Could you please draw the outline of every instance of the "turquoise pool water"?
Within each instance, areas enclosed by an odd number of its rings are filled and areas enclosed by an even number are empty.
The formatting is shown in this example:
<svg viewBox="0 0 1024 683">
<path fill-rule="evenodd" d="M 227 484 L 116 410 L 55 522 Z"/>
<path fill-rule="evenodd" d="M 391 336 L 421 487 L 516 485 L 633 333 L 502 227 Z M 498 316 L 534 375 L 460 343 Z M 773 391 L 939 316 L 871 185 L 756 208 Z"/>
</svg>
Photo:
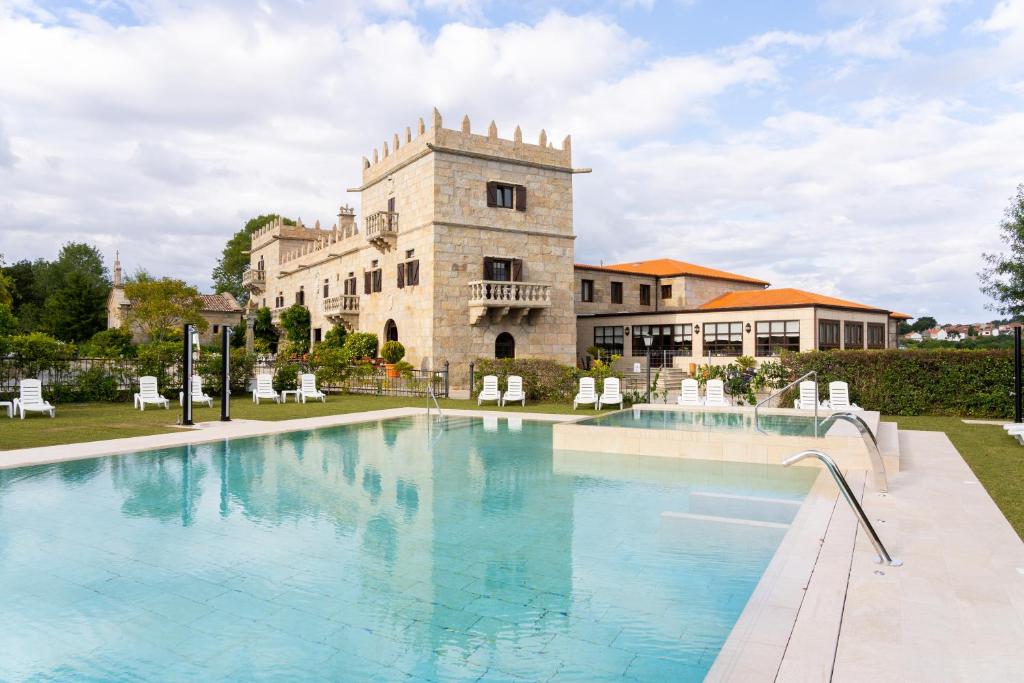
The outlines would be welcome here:
<svg viewBox="0 0 1024 683">
<path fill-rule="evenodd" d="M 668 429 L 698 431 L 755 431 L 753 413 L 719 412 L 708 410 L 631 410 L 627 409 L 580 421 L 579 424 L 589 425 L 657 429 Z M 760 414 L 759 419 L 761 427 L 766 433 L 787 436 L 814 436 L 814 416 L 804 415 Z"/>
<path fill-rule="evenodd" d="M 0 680 L 121 681 L 309 681 L 588 680 L 698 681 L 704 677 L 769 561 L 813 478 L 814 470 L 551 451 L 550 425 L 450 417 L 448 428 L 431 427 L 425 418 L 410 418 L 82 461 L 0 471 L 0 621 L 3 625 Z M 775 522 L 765 527 L 735 523 L 745 517 Z"/>
</svg>

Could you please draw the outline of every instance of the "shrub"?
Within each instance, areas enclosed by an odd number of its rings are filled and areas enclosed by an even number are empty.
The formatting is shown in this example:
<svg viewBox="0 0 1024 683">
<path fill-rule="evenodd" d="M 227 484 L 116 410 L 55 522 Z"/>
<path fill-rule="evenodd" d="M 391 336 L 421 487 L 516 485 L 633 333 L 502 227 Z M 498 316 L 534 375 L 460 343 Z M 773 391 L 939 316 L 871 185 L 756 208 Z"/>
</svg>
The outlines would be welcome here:
<svg viewBox="0 0 1024 683">
<path fill-rule="evenodd" d="M 301 304 L 294 304 L 281 313 L 281 327 L 285 330 L 288 341 L 300 350 L 300 354 L 309 352 L 311 319 L 309 310 Z"/>
<path fill-rule="evenodd" d="M 279 365 L 274 372 L 273 385 L 275 391 L 292 390 L 297 389 L 298 376 L 300 372 L 300 368 L 297 364 L 291 363 Z"/>
<path fill-rule="evenodd" d="M 94 357 L 111 358 L 131 357 L 135 355 L 135 347 L 132 334 L 128 331 L 121 328 L 112 328 L 95 333 L 84 346 L 83 350 L 86 355 Z"/>
<path fill-rule="evenodd" d="M 385 343 L 381 349 L 381 356 L 388 364 L 393 364 L 397 363 L 405 357 L 405 348 L 400 342 L 391 340 Z"/>
<path fill-rule="evenodd" d="M 139 346 L 137 350 L 136 378 L 132 380 L 137 383 L 137 377 L 151 375 L 157 378 L 159 388 L 169 398 L 172 394 L 172 383 L 174 391 L 178 391 L 180 383 L 183 346 L 180 341 L 163 341 L 144 344 Z"/>
<path fill-rule="evenodd" d="M 336 325 L 325 333 L 320 345 L 339 349 L 343 348 L 347 335 L 347 329 L 342 325 Z"/>
<path fill-rule="evenodd" d="M 21 377 L 37 377 L 45 372 L 59 374 L 67 369 L 69 359 L 74 357 L 76 350 L 73 344 L 62 342 L 46 334 L 39 332 L 35 332 L 25 335 L 16 335 L 9 338 L 7 344 L 8 351 L 14 355 L 14 367 L 19 372 Z"/>
<path fill-rule="evenodd" d="M 507 375 L 518 375 L 523 378 L 524 388 L 528 400 L 558 402 L 564 403 L 571 402 L 576 392 L 576 382 L 579 371 L 574 367 L 560 364 L 551 360 L 535 358 L 511 358 L 507 359 L 479 358 L 475 361 L 475 392 L 479 393 L 482 388 L 483 376 L 492 374 L 498 376 L 500 387 L 507 386 Z"/>
<path fill-rule="evenodd" d="M 950 350 L 841 350 L 783 354 L 781 361 L 786 370 L 787 380 L 791 381 L 812 370 L 817 371 L 819 384 L 825 393 L 828 382 L 839 380 L 849 383 L 850 398 L 864 408 L 892 415 L 948 415 L 999 418 L 1012 417 L 1013 353 L 1000 350 L 970 351 Z"/>
<path fill-rule="evenodd" d="M 347 335 L 343 344 L 343 349 L 348 352 L 349 356 L 354 359 L 365 358 L 373 358 L 377 355 L 378 341 L 377 335 L 373 333 L 363 332 L 352 332 Z"/>
<path fill-rule="evenodd" d="M 401 360 L 394 364 L 395 370 L 397 370 L 404 379 L 413 379 L 415 367 L 411 363 Z"/>
<path fill-rule="evenodd" d="M 317 374 L 318 380 L 322 385 L 333 386 L 340 385 L 346 377 L 351 360 L 347 352 L 342 348 L 321 344 L 316 346 L 310 355 L 310 370 Z"/>
<path fill-rule="evenodd" d="M 109 367 L 102 365 L 94 365 L 78 375 L 73 396 L 66 396 L 58 400 L 74 400 L 83 402 L 96 401 L 115 401 L 125 396 L 119 389 L 117 378 Z"/>
</svg>

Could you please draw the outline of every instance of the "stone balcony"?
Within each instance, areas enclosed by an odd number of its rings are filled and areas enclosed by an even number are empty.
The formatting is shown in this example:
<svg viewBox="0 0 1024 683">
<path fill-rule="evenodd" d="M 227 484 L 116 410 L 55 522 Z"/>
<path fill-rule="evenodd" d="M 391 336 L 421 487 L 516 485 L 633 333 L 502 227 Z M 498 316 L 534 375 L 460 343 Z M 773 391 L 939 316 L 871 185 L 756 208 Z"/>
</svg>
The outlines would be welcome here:
<svg viewBox="0 0 1024 683">
<path fill-rule="evenodd" d="M 242 284 L 245 289 L 251 292 L 261 292 L 265 289 L 266 283 L 266 274 L 265 270 L 252 269 L 250 268 L 243 271 L 242 278 Z"/>
<path fill-rule="evenodd" d="M 386 251 L 393 247 L 397 237 L 399 226 L 399 217 L 398 212 L 378 211 L 365 217 L 365 227 L 364 234 L 367 241 L 382 251 Z"/>
<path fill-rule="evenodd" d="M 515 325 L 521 322 L 532 311 L 551 307 L 551 286 L 547 284 L 528 282 L 517 282 L 482 280 L 470 282 L 470 295 L 469 302 L 470 324 L 477 325 L 489 318 L 491 322 L 497 322 L 508 316 Z"/>
<path fill-rule="evenodd" d="M 358 319 L 360 308 L 360 299 L 358 295 L 339 295 L 322 300 L 321 309 L 326 317 L 334 322 L 342 321 L 347 319 L 349 323 L 354 323 Z"/>
</svg>

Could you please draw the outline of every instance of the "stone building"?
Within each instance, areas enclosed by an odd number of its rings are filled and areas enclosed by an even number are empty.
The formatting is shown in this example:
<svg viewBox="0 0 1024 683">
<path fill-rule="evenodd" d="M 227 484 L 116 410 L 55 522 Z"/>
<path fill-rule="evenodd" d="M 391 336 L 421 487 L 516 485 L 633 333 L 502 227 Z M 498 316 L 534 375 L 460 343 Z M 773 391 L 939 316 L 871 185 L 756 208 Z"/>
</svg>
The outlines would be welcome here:
<svg viewBox="0 0 1024 683">
<path fill-rule="evenodd" d="M 217 344 L 222 328 L 238 325 L 242 320 L 244 310 L 234 296 L 226 293 L 201 294 L 202 304 L 201 316 L 208 322 L 207 331 L 200 333 L 200 344 Z M 108 328 L 123 327 L 126 313 L 132 304 L 125 295 L 121 263 L 117 253 L 114 264 L 112 288 L 107 299 L 107 320 Z M 132 327 L 133 341 L 139 343 L 146 341 L 140 329 Z"/>
<path fill-rule="evenodd" d="M 438 369 L 450 362 L 452 385 L 465 385 L 470 361 L 478 357 L 533 356 L 574 364 L 577 352 L 573 289 L 573 175 L 587 170 L 572 168 L 569 136 L 556 148 L 541 130 L 537 144 L 524 142 L 518 126 L 512 139 L 500 138 L 492 121 L 485 135 L 472 133 L 468 116 L 457 130 L 443 128 L 441 115 L 435 109 L 429 127 L 420 119 L 415 131 L 409 128 L 363 160 L 362 183 L 349 191 L 361 193 L 362 225 L 357 224 L 353 210 L 343 206 L 333 227 L 273 224 L 253 234 L 249 269 L 243 279 L 254 305 L 270 308 L 275 319 L 288 307 L 298 302 L 310 309 L 313 344 L 334 325 L 376 333 L 381 341 L 396 339 L 406 347 L 406 359 L 421 369 Z"/>
</svg>

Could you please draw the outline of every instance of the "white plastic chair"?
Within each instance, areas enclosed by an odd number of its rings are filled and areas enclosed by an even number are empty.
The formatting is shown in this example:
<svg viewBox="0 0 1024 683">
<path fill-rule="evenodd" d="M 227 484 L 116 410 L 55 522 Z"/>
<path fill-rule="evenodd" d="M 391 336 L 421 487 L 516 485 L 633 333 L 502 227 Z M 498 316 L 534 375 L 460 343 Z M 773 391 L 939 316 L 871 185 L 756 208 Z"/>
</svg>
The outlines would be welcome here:
<svg viewBox="0 0 1024 683">
<path fill-rule="evenodd" d="M 708 379 L 706 386 L 706 394 L 705 405 L 709 407 L 725 407 L 729 405 L 724 393 L 724 384 L 722 379 Z"/>
<path fill-rule="evenodd" d="M 817 385 L 815 381 L 809 380 L 801 381 L 799 387 L 800 394 L 799 398 L 794 401 L 794 408 L 802 410 L 814 410 L 818 403 Z"/>
<path fill-rule="evenodd" d="M 478 406 L 485 401 L 494 401 L 500 405 L 501 403 L 501 394 L 498 388 L 498 378 L 494 375 L 488 375 L 483 377 L 483 388 L 481 392 L 478 396 Z"/>
<path fill-rule="evenodd" d="M 697 379 L 689 378 L 682 381 L 680 394 L 677 399 L 677 404 L 683 406 L 699 406 L 704 405 L 699 394 L 699 384 Z"/>
<path fill-rule="evenodd" d="M 507 388 L 502 397 L 501 404 L 505 405 L 509 402 L 520 402 L 524 407 L 526 399 L 523 389 L 523 384 L 521 376 L 510 375 L 507 379 Z"/>
<path fill-rule="evenodd" d="M 829 395 L 828 406 L 832 409 L 836 410 L 857 411 L 863 410 L 856 403 L 850 403 L 848 383 L 841 381 L 834 381 L 829 383 Z"/>
<path fill-rule="evenodd" d="M 575 397 L 573 403 L 574 410 L 580 405 L 597 405 L 598 398 L 595 389 L 595 379 L 588 377 L 584 377 L 580 379 L 579 387 L 579 391 Z"/>
<path fill-rule="evenodd" d="M 209 407 L 213 407 L 213 398 L 203 392 L 202 379 L 200 375 L 193 375 L 191 389 L 193 405 L 200 403 L 206 403 Z M 183 391 L 179 393 L 179 405 L 183 405 L 184 395 Z"/>
<path fill-rule="evenodd" d="M 304 404 L 307 399 L 318 399 L 326 403 L 326 395 L 316 387 L 316 378 L 315 374 L 309 373 L 300 374 L 300 380 L 299 397 Z"/>
<path fill-rule="evenodd" d="M 620 389 L 620 380 L 615 377 L 609 377 L 604 379 L 603 386 L 603 390 L 598 400 L 596 408 L 599 410 L 608 405 L 617 405 L 621 408 L 623 403 L 623 399 Z"/>
<path fill-rule="evenodd" d="M 19 412 L 21 419 L 25 418 L 26 411 L 31 412 L 48 412 L 51 418 L 55 417 L 55 407 L 47 401 L 42 398 L 41 387 L 41 382 L 37 379 L 25 379 L 20 381 L 19 387 L 20 391 L 18 400 L 14 402 L 15 404 L 14 409 Z"/>
<path fill-rule="evenodd" d="M 144 376 L 139 378 L 139 385 L 140 391 L 134 394 L 134 405 L 143 412 L 145 404 L 163 405 L 164 409 L 169 409 L 169 400 L 159 394 L 157 378 L 154 376 Z"/>
<path fill-rule="evenodd" d="M 252 393 L 252 398 L 254 403 L 259 404 L 260 399 L 271 399 L 278 403 L 280 402 L 280 395 L 273 388 L 273 377 L 268 374 L 256 375 L 256 386 Z"/>
</svg>

